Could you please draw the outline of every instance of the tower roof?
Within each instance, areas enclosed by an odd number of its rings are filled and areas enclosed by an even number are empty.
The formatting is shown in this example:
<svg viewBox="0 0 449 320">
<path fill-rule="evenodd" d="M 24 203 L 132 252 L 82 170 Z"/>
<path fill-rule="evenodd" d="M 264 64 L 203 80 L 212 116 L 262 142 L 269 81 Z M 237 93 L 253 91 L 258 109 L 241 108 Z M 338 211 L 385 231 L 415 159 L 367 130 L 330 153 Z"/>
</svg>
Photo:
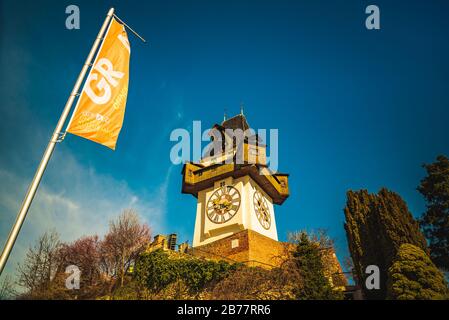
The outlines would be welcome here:
<svg viewBox="0 0 449 320">
<path fill-rule="evenodd" d="M 222 122 L 221 126 L 226 129 L 231 129 L 235 130 L 236 129 L 240 129 L 244 131 L 250 128 L 245 116 L 243 114 L 239 114 L 235 116 Z"/>
<path fill-rule="evenodd" d="M 242 111 L 240 114 L 234 116 L 234 117 L 224 120 L 221 124 L 216 124 L 212 127 L 218 129 L 224 136 L 226 128 L 227 129 L 234 130 L 240 129 L 244 132 L 246 132 L 246 130 L 251 129 L 251 128 L 247 121 L 245 116 L 244 115 Z M 263 143 L 263 141 L 260 136 L 256 133 L 256 134 L 249 136 L 251 137 L 251 141 L 253 141 L 259 145 Z M 243 141 L 248 142 L 249 137 L 245 136 L 245 140 Z"/>
</svg>

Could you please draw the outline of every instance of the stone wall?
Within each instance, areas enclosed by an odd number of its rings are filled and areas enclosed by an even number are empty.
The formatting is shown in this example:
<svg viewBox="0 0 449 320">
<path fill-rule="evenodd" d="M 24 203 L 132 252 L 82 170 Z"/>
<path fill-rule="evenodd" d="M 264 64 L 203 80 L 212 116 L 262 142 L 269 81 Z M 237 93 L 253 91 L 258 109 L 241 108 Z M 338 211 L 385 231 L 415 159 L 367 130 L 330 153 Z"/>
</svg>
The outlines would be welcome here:
<svg viewBox="0 0 449 320">
<path fill-rule="evenodd" d="M 239 262 L 251 266 L 258 266 L 269 269 L 275 267 L 279 267 L 291 251 L 295 250 L 295 245 L 291 243 L 279 242 L 251 230 L 244 230 L 209 244 L 188 249 L 188 253 L 195 256 L 218 261 L 223 260 L 232 263 Z M 338 287 L 344 287 L 347 283 L 346 278 L 342 272 L 341 266 L 332 247 L 323 250 L 323 262 L 325 266 L 325 274 L 333 286 Z"/>
<path fill-rule="evenodd" d="M 242 262 L 253 266 L 257 265 L 262 267 L 269 268 L 279 266 L 281 257 L 284 257 L 288 250 L 288 244 L 276 241 L 251 230 L 244 230 L 227 237 L 206 245 L 189 248 L 189 253 L 193 255 L 215 260 L 224 260 L 230 262 Z"/>
</svg>

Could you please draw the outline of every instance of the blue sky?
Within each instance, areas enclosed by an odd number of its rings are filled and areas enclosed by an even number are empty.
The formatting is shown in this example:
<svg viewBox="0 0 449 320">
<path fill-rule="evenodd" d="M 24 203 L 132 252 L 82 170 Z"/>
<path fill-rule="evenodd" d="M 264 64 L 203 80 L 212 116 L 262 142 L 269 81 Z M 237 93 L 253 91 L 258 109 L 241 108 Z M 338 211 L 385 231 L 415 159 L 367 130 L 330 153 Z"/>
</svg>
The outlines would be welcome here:
<svg viewBox="0 0 449 320">
<path fill-rule="evenodd" d="M 115 152 L 81 138 L 70 136 L 57 147 L 7 268 L 12 273 L 29 245 L 42 233 L 51 228 L 59 229 L 63 240 L 72 240 L 83 235 L 106 232 L 109 219 L 116 217 L 123 208 L 135 207 L 156 233 L 178 232 L 181 240 L 192 240 L 197 199 L 181 193 L 181 166 L 173 166 L 170 161 L 170 132 L 177 128 L 191 129 L 192 121 L 201 120 L 205 129 L 222 120 L 224 108 L 231 115 L 238 113 L 240 103 L 244 101 L 247 118 L 252 128 L 279 129 L 279 170 L 290 174 L 291 197 L 281 206 L 275 209 L 279 238 L 285 241 L 287 232 L 302 229 L 326 228 L 336 241 L 340 260 L 348 254 L 343 226 L 346 190 L 365 188 L 374 193 L 385 186 L 399 193 L 407 202 L 411 211 L 417 216 L 424 211 L 424 201 L 415 188 L 424 174 L 420 164 L 431 161 L 439 154 L 449 154 L 447 123 L 449 118 L 449 1 L 439 1 L 206 1 L 4 1 L 0 2 L 0 117 L 0 244 L 5 241 L 27 187 L 92 43 L 109 7 L 114 6 L 118 15 L 146 38 L 149 43 L 143 44 L 130 34 L 132 48 L 130 86 L 124 126 Z M 365 7 L 376 3 L 381 9 L 381 31 L 368 31 L 365 27 Z M 81 9 L 81 30 L 65 29 L 65 7 L 76 3 Z"/>
</svg>

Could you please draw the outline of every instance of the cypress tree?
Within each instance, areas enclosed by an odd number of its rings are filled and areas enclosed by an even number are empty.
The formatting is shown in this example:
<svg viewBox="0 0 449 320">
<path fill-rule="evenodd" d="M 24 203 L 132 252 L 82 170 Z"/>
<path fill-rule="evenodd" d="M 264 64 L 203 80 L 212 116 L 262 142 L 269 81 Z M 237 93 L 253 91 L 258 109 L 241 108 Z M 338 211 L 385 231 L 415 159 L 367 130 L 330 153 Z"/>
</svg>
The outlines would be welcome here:
<svg viewBox="0 0 449 320">
<path fill-rule="evenodd" d="M 354 266 L 355 277 L 360 281 L 366 299 L 386 299 L 386 289 L 387 271 L 400 246 L 405 243 L 411 243 L 426 251 L 426 241 L 419 229 L 419 224 L 415 221 L 406 204 L 398 194 L 383 188 L 376 194 L 370 194 L 365 190 L 355 192 L 350 190 L 347 194 L 347 203 L 344 211 L 346 219 L 345 228 L 350 251 Z M 366 290 L 365 283 L 367 275 L 365 271 L 368 265 L 375 265 L 379 267 L 380 273 L 380 290 Z"/>
<path fill-rule="evenodd" d="M 411 300 L 431 300 L 444 299 L 448 298 L 448 291 L 447 284 L 443 275 L 432 262 L 428 256 L 422 249 L 410 244 L 402 244 L 399 249 L 396 256 L 393 261 L 392 265 L 389 269 L 388 286 L 388 299 Z"/>
<path fill-rule="evenodd" d="M 427 209 L 420 221 L 421 226 L 424 233 L 429 242 L 429 247 L 432 259 L 437 266 L 441 268 L 449 271 L 449 159 L 444 156 L 438 156 L 437 161 L 431 164 L 427 164 L 423 165 L 427 172 L 427 176 L 422 180 L 417 190 L 424 196 L 427 203 Z"/>
</svg>

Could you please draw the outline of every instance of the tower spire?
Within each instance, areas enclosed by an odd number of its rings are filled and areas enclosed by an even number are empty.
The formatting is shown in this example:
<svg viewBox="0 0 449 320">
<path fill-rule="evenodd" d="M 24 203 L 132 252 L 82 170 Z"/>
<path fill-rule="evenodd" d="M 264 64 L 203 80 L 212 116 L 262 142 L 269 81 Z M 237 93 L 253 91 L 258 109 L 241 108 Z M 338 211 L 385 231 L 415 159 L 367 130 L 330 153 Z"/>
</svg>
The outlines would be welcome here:
<svg viewBox="0 0 449 320">
<path fill-rule="evenodd" d="M 242 101 L 240 104 L 240 114 L 243 115 L 244 115 L 244 104 Z"/>
<path fill-rule="evenodd" d="M 227 118 L 226 111 L 227 111 L 225 106 L 224 111 L 224 113 L 223 122 L 227 120 Z"/>
</svg>

